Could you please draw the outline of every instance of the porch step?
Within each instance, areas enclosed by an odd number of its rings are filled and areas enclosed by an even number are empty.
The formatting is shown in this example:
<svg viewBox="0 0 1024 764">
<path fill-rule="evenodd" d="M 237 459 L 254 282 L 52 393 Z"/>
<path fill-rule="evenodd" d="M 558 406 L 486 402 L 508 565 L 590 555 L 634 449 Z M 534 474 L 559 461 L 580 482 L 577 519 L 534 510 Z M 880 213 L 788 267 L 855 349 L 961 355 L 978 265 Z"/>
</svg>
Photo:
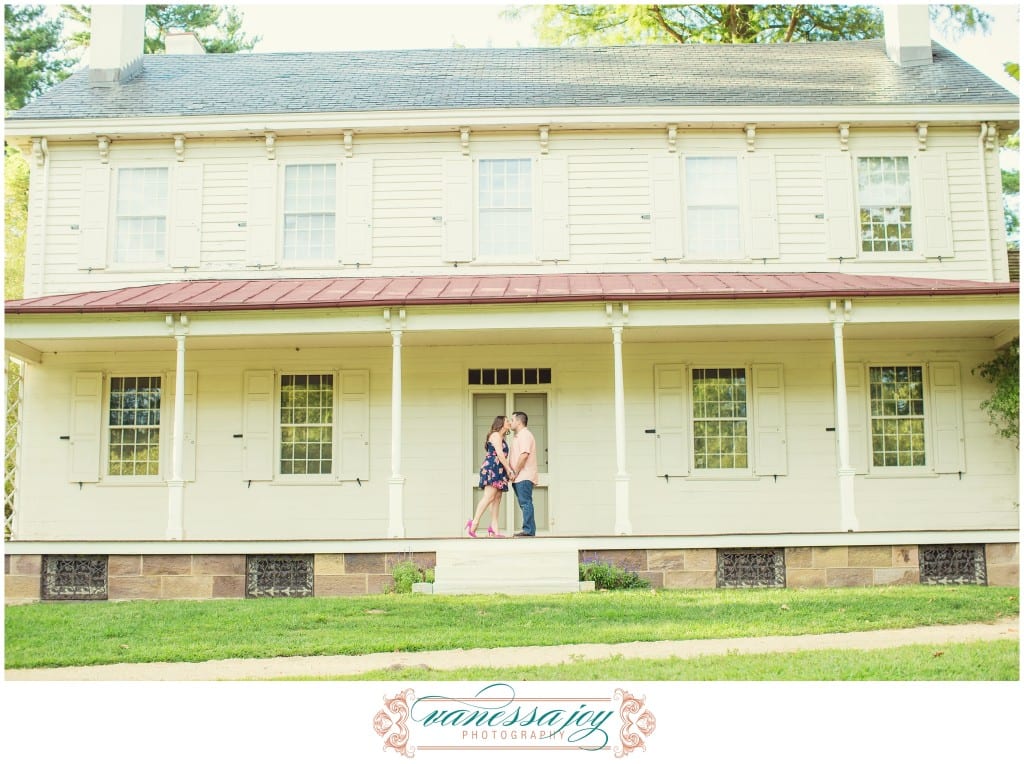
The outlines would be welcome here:
<svg viewBox="0 0 1024 764">
<path fill-rule="evenodd" d="M 511 594 L 563 593 L 580 591 L 578 559 L 578 551 L 574 548 L 548 544 L 539 539 L 488 539 L 467 542 L 454 549 L 439 549 L 436 554 L 434 593 L 455 594 L 504 593 Z"/>
</svg>

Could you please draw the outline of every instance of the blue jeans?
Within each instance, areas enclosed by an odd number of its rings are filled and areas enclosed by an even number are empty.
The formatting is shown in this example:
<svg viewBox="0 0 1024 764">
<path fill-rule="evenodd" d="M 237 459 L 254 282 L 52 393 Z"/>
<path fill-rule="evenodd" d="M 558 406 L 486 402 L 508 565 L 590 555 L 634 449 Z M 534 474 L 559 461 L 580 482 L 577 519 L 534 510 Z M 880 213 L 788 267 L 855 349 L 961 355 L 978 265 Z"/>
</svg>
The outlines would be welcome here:
<svg viewBox="0 0 1024 764">
<path fill-rule="evenodd" d="M 523 523 L 522 532 L 527 535 L 535 535 L 536 529 L 534 515 L 534 509 L 532 497 L 534 485 L 530 480 L 526 480 L 513 483 L 513 488 L 523 516 Z"/>
</svg>

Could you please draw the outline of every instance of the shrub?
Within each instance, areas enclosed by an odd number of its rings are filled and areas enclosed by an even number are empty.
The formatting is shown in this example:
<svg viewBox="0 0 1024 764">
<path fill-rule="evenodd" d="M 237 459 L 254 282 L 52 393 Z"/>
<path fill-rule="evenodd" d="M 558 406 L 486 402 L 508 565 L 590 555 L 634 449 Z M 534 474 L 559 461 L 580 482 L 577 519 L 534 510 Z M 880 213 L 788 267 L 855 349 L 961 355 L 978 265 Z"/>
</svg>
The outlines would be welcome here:
<svg viewBox="0 0 1024 764">
<path fill-rule="evenodd" d="M 1013 441 L 1019 446 L 1019 339 L 1014 339 L 1012 343 L 1005 347 L 994 359 L 977 367 L 971 371 L 994 385 L 995 389 L 989 398 L 981 403 L 981 408 L 989 413 L 990 420 L 1002 437 Z"/>
<path fill-rule="evenodd" d="M 651 585 L 649 581 L 641 577 L 635 572 L 627 571 L 607 563 L 595 562 L 586 562 L 580 565 L 580 581 L 594 581 L 596 589 L 612 590 L 631 589 L 649 589 Z"/>
<path fill-rule="evenodd" d="M 434 569 L 421 569 L 411 560 L 405 560 L 394 565 L 391 572 L 395 583 L 390 590 L 396 593 L 411 593 L 413 584 L 423 582 L 434 583 Z"/>
</svg>

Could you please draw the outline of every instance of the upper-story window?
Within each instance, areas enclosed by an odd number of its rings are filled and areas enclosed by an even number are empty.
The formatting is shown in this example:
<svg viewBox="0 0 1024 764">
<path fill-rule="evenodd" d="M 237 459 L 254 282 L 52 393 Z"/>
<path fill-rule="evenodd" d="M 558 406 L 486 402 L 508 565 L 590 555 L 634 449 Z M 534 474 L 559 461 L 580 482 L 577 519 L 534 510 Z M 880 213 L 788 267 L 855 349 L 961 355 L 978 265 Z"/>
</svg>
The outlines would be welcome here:
<svg viewBox="0 0 1024 764">
<path fill-rule="evenodd" d="M 167 167 L 148 167 L 144 168 L 120 168 L 117 175 L 116 219 L 115 262 L 128 264 L 164 262 L 167 258 L 168 172 Z"/>
<path fill-rule="evenodd" d="M 861 248 L 862 252 L 909 252 L 914 250 L 911 217 L 911 183 L 909 161 L 908 157 L 884 157 L 859 157 L 857 161 L 858 196 Z"/>
<path fill-rule="evenodd" d="M 738 160 L 734 157 L 688 157 L 685 162 L 686 214 L 685 224 L 687 253 L 691 255 L 711 257 L 737 257 L 740 253 L 740 187 L 738 173 Z"/>
<path fill-rule="evenodd" d="M 528 159 L 480 159 L 479 164 L 478 248 L 480 256 L 493 258 L 529 256 L 533 248 L 532 219 L 533 215 L 532 182 L 532 161 Z"/>
<path fill-rule="evenodd" d="M 300 164 L 286 166 L 284 185 L 284 215 L 283 256 L 285 261 L 333 261 L 335 256 L 336 202 L 336 164 Z"/>
</svg>

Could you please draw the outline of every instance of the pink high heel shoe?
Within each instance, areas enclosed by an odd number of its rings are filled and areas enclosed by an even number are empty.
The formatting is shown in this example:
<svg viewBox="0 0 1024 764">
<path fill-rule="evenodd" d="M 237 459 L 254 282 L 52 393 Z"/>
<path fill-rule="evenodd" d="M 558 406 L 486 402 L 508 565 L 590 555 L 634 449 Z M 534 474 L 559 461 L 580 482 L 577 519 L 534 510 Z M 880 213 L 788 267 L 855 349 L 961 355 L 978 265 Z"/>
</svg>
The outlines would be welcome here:
<svg viewBox="0 0 1024 764">
<path fill-rule="evenodd" d="M 503 534 L 496 532 L 493 528 L 489 526 L 487 532 L 489 538 L 505 538 L 507 537 Z"/>
<path fill-rule="evenodd" d="M 477 535 L 472 526 L 473 522 L 472 519 L 466 522 L 466 530 L 469 536 L 473 538 L 477 538 Z"/>
</svg>

